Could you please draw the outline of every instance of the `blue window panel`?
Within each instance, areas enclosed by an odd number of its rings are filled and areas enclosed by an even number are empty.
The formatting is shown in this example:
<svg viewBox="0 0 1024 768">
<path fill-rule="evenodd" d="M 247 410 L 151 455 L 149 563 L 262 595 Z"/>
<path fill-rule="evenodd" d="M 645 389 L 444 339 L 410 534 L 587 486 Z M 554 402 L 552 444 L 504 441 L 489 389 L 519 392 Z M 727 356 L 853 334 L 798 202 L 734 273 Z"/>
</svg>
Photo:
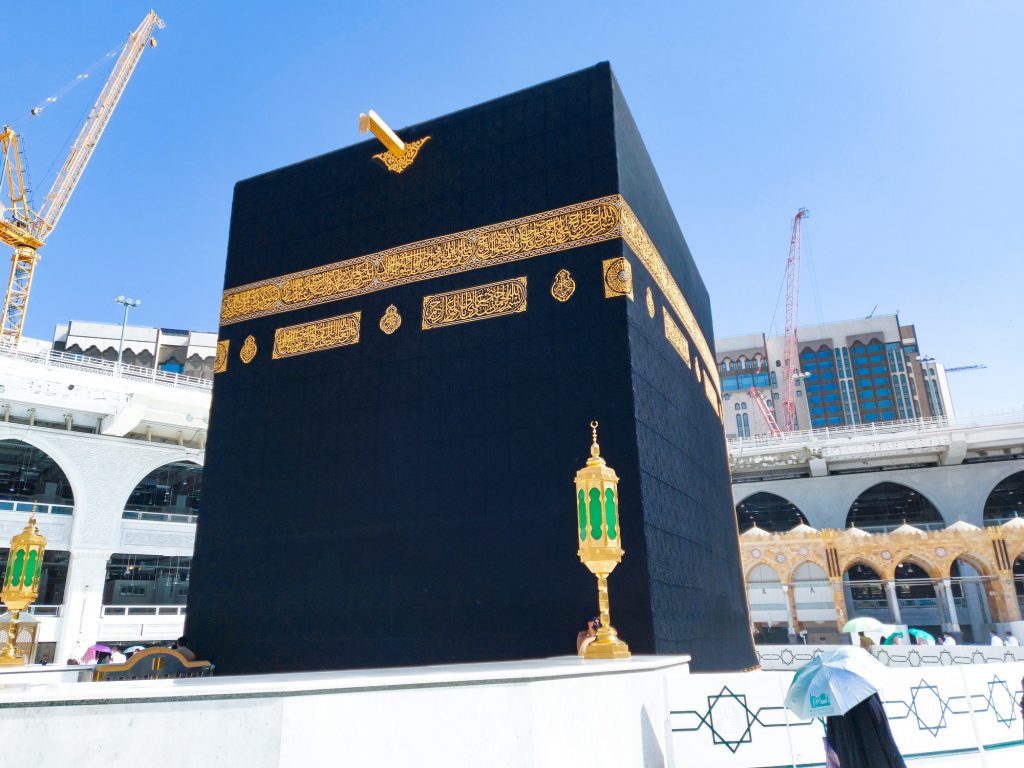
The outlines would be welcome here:
<svg viewBox="0 0 1024 768">
<path fill-rule="evenodd" d="M 876 377 L 874 380 L 875 385 L 888 385 L 889 381 L 887 377 Z"/>
<path fill-rule="evenodd" d="M 830 426 L 834 425 L 838 425 L 842 424 L 842 417 L 829 417 L 827 421 Z"/>
<path fill-rule="evenodd" d="M 871 355 L 868 362 L 875 363 L 885 362 L 885 355 Z"/>
<path fill-rule="evenodd" d="M 864 379 L 860 379 L 856 382 L 858 387 L 866 388 L 870 388 L 872 385 L 872 381 L 869 377 Z"/>
<path fill-rule="evenodd" d="M 819 350 L 817 354 L 819 358 L 829 358 L 831 355 L 831 351 L 827 349 Z"/>
<path fill-rule="evenodd" d="M 812 427 L 820 427 L 825 426 L 825 420 L 826 419 L 822 418 L 811 419 Z"/>
<path fill-rule="evenodd" d="M 912 353 L 917 353 L 917 349 L 916 345 L 906 345 L 904 348 L 905 353 L 909 354 Z"/>
<path fill-rule="evenodd" d="M 823 361 L 819 363 L 819 368 L 826 369 L 835 367 L 833 361 L 827 360 L 828 361 Z"/>
<path fill-rule="evenodd" d="M 893 408 L 893 400 L 878 400 L 878 408 Z"/>
<path fill-rule="evenodd" d="M 824 391 L 834 391 L 838 388 L 835 382 L 828 382 L 824 384 L 823 383 L 822 387 Z"/>
<path fill-rule="evenodd" d="M 864 399 L 869 399 L 874 397 L 874 393 L 873 390 L 862 390 L 858 392 L 858 397 L 863 400 Z"/>
<path fill-rule="evenodd" d="M 823 407 L 819 406 L 810 408 L 810 413 L 813 415 L 823 415 L 824 411 Z"/>
<path fill-rule="evenodd" d="M 877 388 L 877 395 L 880 397 L 889 397 L 891 394 L 890 390 L 886 388 Z"/>
<path fill-rule="evenodd" d="M 864 422 L 872 422 L 877 421 L 878 417 L 876 413 L 867 413 L 862 416 Z"/>
<path fill-rule="evenodd" d="M 753 375 L 754 382 L 757 387 L 761 388 L 767 388 L 769 385 L 769 377 L 767 373 L 758 373 Z"/>
<path fill-rule="evenodd" d="M 876 410 L 876 405 L 874 401 L 866 401 L 861 404 L 861 410 Z"/>
<path fill-rule="evenodd" d="M 892 342 L 884 344 L 887 350 L 898 350 L 902 344 L 900 342 Z"/>
<path fill-rule="evenodd" d="M 893 411 L 884 411 L 879 414 L 880 419 L 894 419 L 895 417 Z"/>
<path fill-rule="evenodd" d="M 807 397 L 808 403 L 815 404 L 819 404 L 823 401 L 821 395 L 813 395 Z"/>
<path fill-rule="evenodd" d="M 813 360 L 815 357 L 815 353 L 811 351 L 807 351 L 800 354 L 800 360 Z"/>
<path fill-rule="evenodd" d="M 748 389 L 752 386 L 753 382 L 753 376 L 750 374 L 742 374 L 736 378 L 740 388 L 744 389 Z"/>
<path fill-rule="evenodd" d="M 867 347 L 868 352 L 877 352 L 882 351 L 882 344 L 872 344 Z"/>
<path fill-rule="evenodd" d="M 722 381 L 722 387 L 723 391 L 734 391 L 739 389 L 738 382 L 736 378 L 723 378 Z"/>
<path fill-rule="evenodd" d="M 884 366 L 875 366 L 871 369 L 873 373 L 886 373 L 888 369 Z"/>
<path fill-rule="evenodd" d="M 832 394 L 825 394 L 825 401 L 826 403 L 830 402 L 834 402 L 838 401 L 838 393 Z"/>
<path fill-rule="evenodd" d="M 805 388 L 808 393 L 819 392 L 821 388 L 821 384 L 808 384 Z"/>
<path fill-rule="evenodd" d="M 854 373 L 858 376 L 865 376 L 870 374 L 870 369 L 866 368 L 857 368 Z"/>
<path fill-rule="evenodd" d="M 836 405 L 831 405 L 826 407 L 826 412 L 830 414 L 836 414 L 841 412 L 840 406 Z"/>
<path fill-rule="evenodd" d="M 806 362 L 801 366 L 805 370 L 813 370 L 817 368 L 817 363 L 813 362 Z"/>
<path fill-rule="evenodd" d="M 835 380 L 835 373 L 831 371 L 826 371 L 820 374 L 820 378 L 823 380 Z"/>
<path fill-rule="evenodd" d="M 867 364 L 867 357 L 862 355 L 854 357 L 854 363 L 857 365 L 862 365 Z"/>
</svg>

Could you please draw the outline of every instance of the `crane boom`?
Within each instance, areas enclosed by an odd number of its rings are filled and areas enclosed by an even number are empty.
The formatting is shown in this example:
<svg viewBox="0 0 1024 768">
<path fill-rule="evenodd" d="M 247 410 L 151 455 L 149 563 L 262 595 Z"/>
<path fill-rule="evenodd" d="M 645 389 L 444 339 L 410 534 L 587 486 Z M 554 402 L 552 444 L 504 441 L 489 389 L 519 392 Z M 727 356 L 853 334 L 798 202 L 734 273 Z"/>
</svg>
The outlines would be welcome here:
<svg viewBox="0 0 1024 768">
<path fill-rule="evenodd" d="M 787 267 L 786 322 L 785 326 L 782 380 L 780 390 L 783 421 L 781 429 L 785 432 L 795 431 L 796 423 L 795 409 L 796 391 L 795 376 L 799 374 L 798 357 L 797 328 L 799 304 L 800 230 L 801 220 L 809 215 L 807 209 L 801 208 L 794 217 Z"/>
<path fill-rule="evenodd" d="M 764 396 L 756 385 L 752 385 L 747 394 L 754 402 L 757 407 L 760 416 L 762 420 L 772 436 L 776 436 L 782 433 L 773 414 L 766 402 Z"/>
<path fill-rule="evenodd" d="M 163 22 L 152 9 L 135 31 L 130 34 L 113 69 L 87 118 L 39 211 L 32 211 L 25 188 L 17 134 L 7 125 L 0 134 L 3 170 L 1 179 L 7 183 L 11 207 L 6 211 L 0 205 L 0 240 L 14 247 L 11 270 L 1 316 L 0 343 L 16 345 L 21 339 L 35 266 L 39 259 L 38 251 L 59 220 L 147 44 L 156 46 L 151 36 L 156 28 L 164 28 Z"/>
<path fill-rule="evenodd" d="M 136 30 L 132 32 L 101 92 L 90 111 L 80 132 L 40 209 L 36 222 L 36 236 L 43 241 L 55 227 L 89 160 L 146 46 L 156 43 L 151 36 L 156 28 L 164 29 L 164 22 L 151 10 Z"/>
</svg>

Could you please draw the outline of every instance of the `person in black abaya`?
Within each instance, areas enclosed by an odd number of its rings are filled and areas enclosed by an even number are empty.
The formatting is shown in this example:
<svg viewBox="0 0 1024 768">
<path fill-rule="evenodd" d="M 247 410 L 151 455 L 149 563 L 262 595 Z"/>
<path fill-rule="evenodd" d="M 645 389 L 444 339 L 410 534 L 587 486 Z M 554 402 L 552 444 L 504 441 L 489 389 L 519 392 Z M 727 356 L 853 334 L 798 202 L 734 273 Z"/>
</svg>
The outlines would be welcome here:
<svg viewBox="0 0 1024 768">
<path fill-rule="evenodd" d="M 845 715 L 828 717 L 826 724 L 828 741 L 839 759 L 841 768 L 907 768 L 894 739 L 881 700 L 876 693 L 849 710 Z"/>
</svg>

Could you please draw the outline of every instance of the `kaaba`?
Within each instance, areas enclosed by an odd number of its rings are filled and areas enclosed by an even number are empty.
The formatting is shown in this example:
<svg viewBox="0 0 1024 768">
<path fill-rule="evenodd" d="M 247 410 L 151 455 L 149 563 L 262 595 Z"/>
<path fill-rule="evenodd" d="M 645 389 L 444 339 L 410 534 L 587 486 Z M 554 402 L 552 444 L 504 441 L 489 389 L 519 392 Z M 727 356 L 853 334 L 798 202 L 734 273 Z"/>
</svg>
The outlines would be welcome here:
<svg viewBox="0 0 1024 768">
<path fill-rule="evenodd" d="M 574 654 L 576 633 L 597 610 L 596 580 L 579 561 L 573 477 L 589 455 L 591 420 L 598 420 L 601 454 L 618 473 L 623 560 L 609 579 L 612 621 L 634 654 L 691 654 L 693 670 L 739 670 L 755 665 L 732 500 L 709 296 L 610 65 L 603 64 L 389 134 L 402 144 L 400 153 L 375 138 L 237 183 L 234 192 L 210 423 L 187 617 L 189 642 L 226 675 L 538 658 Z"/>
</svg>

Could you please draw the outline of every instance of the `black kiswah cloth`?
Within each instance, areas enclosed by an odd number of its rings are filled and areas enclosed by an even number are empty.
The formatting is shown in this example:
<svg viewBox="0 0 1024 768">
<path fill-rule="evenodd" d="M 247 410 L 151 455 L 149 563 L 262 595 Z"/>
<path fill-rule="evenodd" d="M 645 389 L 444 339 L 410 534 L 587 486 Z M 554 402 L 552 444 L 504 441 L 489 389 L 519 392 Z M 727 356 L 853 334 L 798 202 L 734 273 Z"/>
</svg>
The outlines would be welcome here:
<svg viewBox="0 0 1024 768">
<path fill-rule="evenodd" d="M 839 759 L 841 768 L 907 768 L 893 737 L 883 705 L 877 694 L 873 694 L 841 716 L 831 716 L 827 718 L 827 738 Z"/>
</svg>

